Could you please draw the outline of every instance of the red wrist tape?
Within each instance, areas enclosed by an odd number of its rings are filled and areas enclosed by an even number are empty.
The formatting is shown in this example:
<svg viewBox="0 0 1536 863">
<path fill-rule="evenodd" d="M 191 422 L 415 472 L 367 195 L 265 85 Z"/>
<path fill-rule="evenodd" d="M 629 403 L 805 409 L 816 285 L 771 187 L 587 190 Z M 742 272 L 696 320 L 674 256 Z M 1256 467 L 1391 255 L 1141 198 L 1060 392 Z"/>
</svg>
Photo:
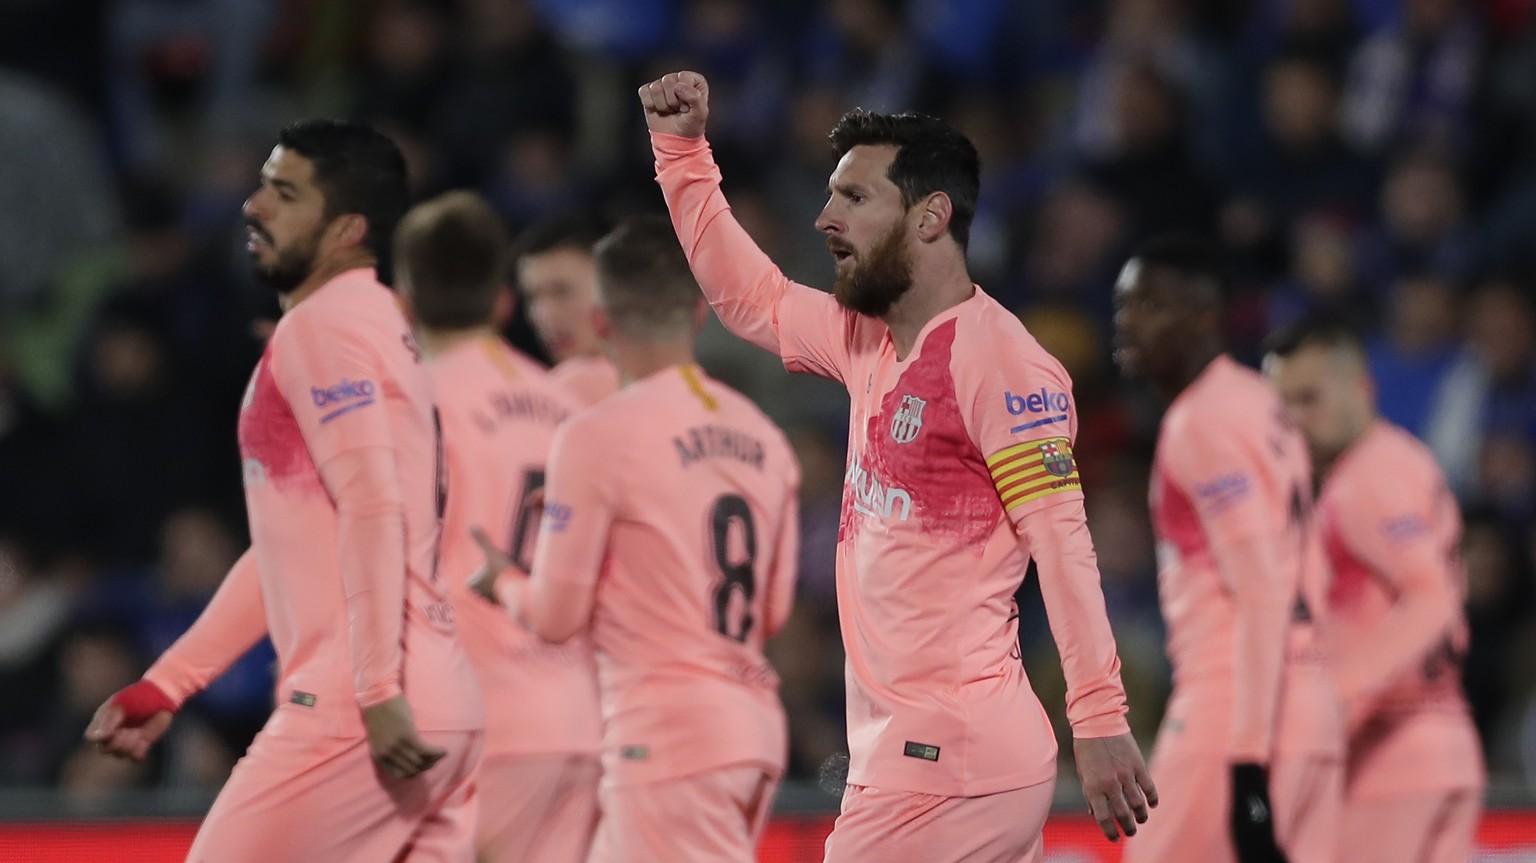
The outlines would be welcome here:
<svg viewBox="0 0 1536 863">
<path fill-rule="evenodd" d="M 145 723 L 161 710 L 174 714 L 177 710 L 177 705 L 156 685 L 146 680 L 141 680 L 115 693 L 111 700 L 124 711 L 125 723 L 130 726 L 136 726 Z"/>
</svg>

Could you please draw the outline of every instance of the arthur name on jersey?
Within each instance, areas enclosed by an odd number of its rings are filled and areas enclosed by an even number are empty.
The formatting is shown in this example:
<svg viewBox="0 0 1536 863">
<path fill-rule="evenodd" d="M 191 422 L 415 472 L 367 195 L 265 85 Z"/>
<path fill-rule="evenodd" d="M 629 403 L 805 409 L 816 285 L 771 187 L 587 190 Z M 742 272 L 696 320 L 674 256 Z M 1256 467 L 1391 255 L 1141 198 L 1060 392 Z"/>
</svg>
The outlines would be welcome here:
<svg viewBox="0 0 1536 863">
<path fill-rule="evenodd" d="M 742 462 L 760 470 L 764 468 L 765 448 L 757 438 L 740 430 L 711 425 L 691 427 L 683 434 L 673 438 L 673 444 L 683 467 L 688 467 L 697 462 L 712 458 L 727 458 Z"/>
</svg>

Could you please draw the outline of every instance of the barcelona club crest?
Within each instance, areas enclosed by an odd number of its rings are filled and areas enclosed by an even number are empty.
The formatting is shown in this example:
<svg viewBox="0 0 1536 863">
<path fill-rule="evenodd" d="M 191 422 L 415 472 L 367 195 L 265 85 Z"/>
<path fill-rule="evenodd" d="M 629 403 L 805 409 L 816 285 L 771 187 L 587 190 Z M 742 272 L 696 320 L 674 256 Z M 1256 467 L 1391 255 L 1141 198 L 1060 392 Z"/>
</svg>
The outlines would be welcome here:
<svg viewBox="0 0 1536 863">
<path fill-rule="evenodd" d="M 922 426 L 922 414 L 927 402 L 912 395 L 905 395 L 894 417 L 891 427 L 891 436 L 899 444 L 906 444 L 915 439 Z"/>
<path fill-rule="evenodd" d="M 1050 441 L 1041 444 L 1039 450 L 1042 456 L 1042 465 L 1050 474 L 1059 478 L 1064 478 L 1070 475 L 1074 468 L 1074 461 L 1069 449 L 1064 444 L 1054 441 Z"/>
</svg>

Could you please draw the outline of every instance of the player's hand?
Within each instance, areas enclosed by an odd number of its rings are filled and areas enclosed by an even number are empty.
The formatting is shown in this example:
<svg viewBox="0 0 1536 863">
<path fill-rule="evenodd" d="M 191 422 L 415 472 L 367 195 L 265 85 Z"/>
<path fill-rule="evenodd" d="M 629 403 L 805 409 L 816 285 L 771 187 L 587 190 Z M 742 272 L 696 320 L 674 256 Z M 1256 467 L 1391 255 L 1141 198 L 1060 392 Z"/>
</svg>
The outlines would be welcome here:
<svg viewBox="0 0 1536 863">
<path fill-rule="evenodd" d="M 471 531 L 472 536 L 480 547 L 484 558 L 483 564 L 469 579 L 468 586 L 472 591 L 492 604 L 501 605 L 500 601 L 495 592 L 495 584 L 501 574 L 515 565 L 510 557 L 498 547 L 479 526 L 472 526 Z"/>
<path fill-rule="evenodd" d="M 1158 801 L 1157 792 L 1138 746 L 1129 732 L 1115 737 L 1074 739 L 1074 754 L 1083 792 L 1093 816 L 1110 842 L 1118 841 L 1120 835 L 1133 836 L 1137 830 L 1136 825 L 1147 820 L 1150 808 L 1156 808 Z"/>
<path fill-rule="evenodd" d="M 1268 791 L 1268 777 L 1266 768 L 1262 764 L 1244 763 L 1233 765 L 1231 773 L 1232 794 L 1231 825 L 1232 835 L 1239 863 L 1288 863 L 1286 855 L 1278 846 L 1274 833 L 1273 813 Z"/>
<path fill-rule="evenodd" d="M 151 746 L 163 736 L 170 726 L 176 706 L 168 696 L 154 684 L 143 679 L 116 693 L 98 708 L 84 734 L 85 740 L 95 744 L 102 751 L 116 757 L 141 761 L 146 757 Z"/>
<path fill-rule="evenodd" d="M 701 74 L 690 71 L 682 71 L 668 74 L 639 88 L 638 94 L 644 110 L 647 125 L 650 131 L 694 138 L 703 136 L 708 115 L 708 83 Z"/>
<path fill-rule="evenodd" d="M 422 774 L 447 755 L 447 751 L 426 744 L 417 734 L 411 709 L 403 694 L 365 708 L 362 712 L 372 756 L 391 776 L 406 779 Z"/>
</svg>

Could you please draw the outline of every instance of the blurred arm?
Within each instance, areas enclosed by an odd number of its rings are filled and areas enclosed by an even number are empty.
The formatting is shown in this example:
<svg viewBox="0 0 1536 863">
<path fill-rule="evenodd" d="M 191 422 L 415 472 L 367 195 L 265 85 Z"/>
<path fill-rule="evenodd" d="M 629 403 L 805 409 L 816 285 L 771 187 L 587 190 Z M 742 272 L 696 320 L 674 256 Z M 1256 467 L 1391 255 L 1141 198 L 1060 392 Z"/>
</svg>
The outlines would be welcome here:
<svg viewBox="0 0 1536 863">
<path fill-rule="evenodd" d="M 154 684 L 170 698 L 177 707 L 202 690 L 267 634 L 267 623 L 261 591 L 259 571 L 253 552 L 248 549 L 235 563 L 206 607 L 189 629 L 169 647 L 144 675 L 144 679 Z"/>
</svg>

